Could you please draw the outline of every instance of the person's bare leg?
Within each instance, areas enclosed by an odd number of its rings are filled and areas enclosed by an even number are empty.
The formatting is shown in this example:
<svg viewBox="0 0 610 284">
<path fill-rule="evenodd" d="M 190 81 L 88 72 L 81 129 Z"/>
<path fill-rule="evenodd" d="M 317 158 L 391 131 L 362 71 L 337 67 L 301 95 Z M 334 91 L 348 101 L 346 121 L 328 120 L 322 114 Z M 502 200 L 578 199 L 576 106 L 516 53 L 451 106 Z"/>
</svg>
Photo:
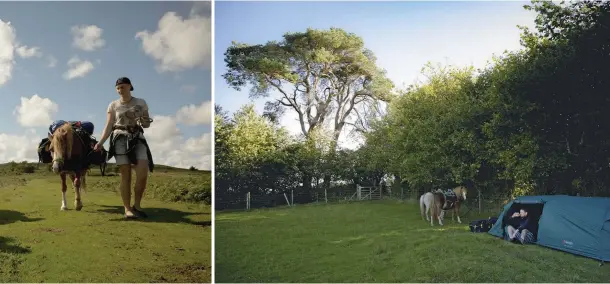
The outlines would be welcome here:
<svg viewBox="0 0 610 284">
<path fill-rule="evenodd" d="M 148 175 L 148 160 L 138 160 L 137 164 L 135 168 L 136 176 L 136 181 L 134 191 L 134 206 L 133 206 L 136 210 L 141 211 L 141 202 L 144 192 L 146 188 Z"/>
<path fill-rule="evenodd" d="M 508 225 L 510 226 L 507 226 L 507 233 L 510 240 L 514 239 L 516 233 L 516 229 L 512 226 Z"/>
<path fill-rule="evenodd" d="M 130 206 L 131 200 L 131 167 L 130 163 L 125 165 L 120 165 L 121 182 L 120 185 L 121 195 L 124 207 L 126 217 L 133 217 L 136 215 L 132 211 Z"/>
</svg>

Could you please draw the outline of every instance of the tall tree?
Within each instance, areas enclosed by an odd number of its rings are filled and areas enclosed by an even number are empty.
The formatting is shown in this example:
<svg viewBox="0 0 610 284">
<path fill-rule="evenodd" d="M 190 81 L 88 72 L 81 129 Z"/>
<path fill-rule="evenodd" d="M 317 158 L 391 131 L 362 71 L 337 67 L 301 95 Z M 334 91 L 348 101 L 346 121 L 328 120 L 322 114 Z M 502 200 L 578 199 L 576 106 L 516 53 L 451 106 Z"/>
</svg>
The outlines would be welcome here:
<svg viewBox="0 0 610 284">
<path fill-rule="evenodd" d="M 228 70 L 223 76 L 229 85 L 238 90 L 246 85 L 251 84 L 250 96 L 255 98 L 260 97 L 269 97 L 272 91 L 276 91 L 278 95 L 266 103 L 266 115 L 274 119 L 280 117 L 287 109 L 295 112 L 298 117 L 302 133 L 307 140 L 316 128 L 323 128 L 328 120 L 333 120 L 331 124 L 332 134 L 331 160 L 334 155 L 338 140 L 346 124 L 364 125 L 365 114 L 378 107 L 379 102 L 389 100 L 394 85 L 386 76 L 384 71 L 377 67 L 375 55 L 365 47 L 362 38 L 338 28 L 328 30 L 309 29 L 305 32 L 286 33 L 282 42 L 271 41 L 263 45 L 251 45 L 235 42 L 225 53 L 225 60 Z M 304 187 L 309 188 L 311 184 L 311 177 L 304 176 Z M 330 182 L 330 176 L 326 175 L 324 180 L 327 187 Z"/>
<path fill-rule="evenodd" d="M 225 60 L 228 70 L 223 76 L 229 85 L 238 90 L 247 85 L 251 85 L 250 97 L 269 97 L 272 91 L 278 92 L 266 104 L 266 115 L 277 118 L 287 110 L 294 111 L 298 116 L 303 135 L 307 138 L 312 130 L 323 126 L 327 120 L 334 119 L 332 126 L 335 143 L 346 124 L 363 122 L 363 112 L 377 107 L 378 101 L 385 101 L 390 98 L 393 83 L 385 76 L 385 72 L 376 66 L 376 59 L 372 52 L 364 47 L 363 39 L 336 27 L 329 30 L 321 30 L 309 29 L 305 32 L 286 33 L 282 42 L 271 41 L 265 44 L 254 45 L 235 43 L 225 52 Z"/>
</svg>

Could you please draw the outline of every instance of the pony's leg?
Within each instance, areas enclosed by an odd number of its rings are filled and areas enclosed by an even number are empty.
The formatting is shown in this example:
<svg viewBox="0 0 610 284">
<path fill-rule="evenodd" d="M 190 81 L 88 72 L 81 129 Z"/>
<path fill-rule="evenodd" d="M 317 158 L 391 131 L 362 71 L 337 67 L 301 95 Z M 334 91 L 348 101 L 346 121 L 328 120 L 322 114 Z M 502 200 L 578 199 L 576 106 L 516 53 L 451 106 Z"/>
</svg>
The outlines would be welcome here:
<svg viewBox="0 0 610 284">
<path fill-rule="evenodd" d="M 438 209 L 441 213 L 442 214 L 438 214 L 438 222 L 440 226 L 443 226 L 442 220 L 444 216 L 444 210 L 443 212 L 442 208 L 438 208 Z"/>
<path fill-rule="evenodd" d="M 436 206 L 433 201 L 430 205 L 429 207 L 431 215 L 431 217 L 429 221 L 431 226 L 434 226 L 434 220 L 436 217 L 437 212 L 436 211 Z"/>
<path fill-rule="evenodd" d="M 79 211 L 81 210 L 83 206 L 81 200 L 80 190 L 81 186 L 81 174 L 82 173 L 78 172 L 74 174 L 76 175 L 71 175 L 71 179 L 72 179 L 75 192 L 75 203 L 74 201 L 75 206 L 75 210 Z"/>
<path fill-rule="evenodd" d="M 455 205 L 455 215 L 456 213 L 458 223 L 462 224 L 460 223 L 462 223 L 459 215 L 459 210 L 460 206 L 459 203 Z"/>
<path fill-rule="evenodd" d="M 66 183 L 66 177 L 65 173 L 61 173 L 60 175 L 61 179 L 62 200 L 61 210 L 67 210 L 66 199 L 67 184 Z"/>
</svg>

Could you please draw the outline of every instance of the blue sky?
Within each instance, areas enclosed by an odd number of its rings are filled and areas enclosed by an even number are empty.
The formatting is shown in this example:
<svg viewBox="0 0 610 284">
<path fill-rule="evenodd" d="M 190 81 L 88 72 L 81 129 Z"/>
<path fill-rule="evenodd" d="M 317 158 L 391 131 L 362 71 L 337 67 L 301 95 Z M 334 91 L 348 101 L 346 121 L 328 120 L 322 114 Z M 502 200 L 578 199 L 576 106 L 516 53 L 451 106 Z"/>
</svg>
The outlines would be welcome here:
<svg viewBox="0 0 610 284">
<path fill-rule="evenodd" d="M 465 2 L 248 2 L 221 1 L 215 3 L 215 55 L 214 89 L 215 102 L 232 113 L 242 105 L 250 102 L 247 88 L 239 92 L 229 88 L 221 76 L 226 71 L 223 54 L 233 41 L 254 44 L 262 44 L 272 40 L 280 40 L 285 32 L 303 32 L 309 27 L 319 29 L 339 28 L 355 33 L 364 39 L 365 47 L 371 49 L 377 57 L 379 66 L 387 70 L 389 78 L 399 87 L 409 85 L 418 79 L 421 69 L 428 61 L 459 66 L 473 65 L 480 68 L 495 54 L 500 54 L 504 51 L 519 49 L 519 31 L 516 25 L 534 27 L 535 14 L 522 8 L 527 2 L 507 1 Z M 281 123 L 293 133 L 300 133 L 295 115 L 286 115 Z M 342 135 L 341 144 L 352 149 L 358 142 Z M 258 111 L 263 112 L 264 99 L 255 101 Z"/>
<path fill-rule="evenodd" d="M 135 89 L 132 95 L 146 99 L 155 122 L 145 134 L 151 143 L 155 163 L 186 167 L 193 166 L 209 169 L 211 150 L 211 27 L 210 2 L 0 2 L 0 94 L 4 100 L 0 108 L 0 155 L 0 163 L 9 160 L 37 159 L 35 145 L 44 137 L 50 120 L 88 120 L 95 124 L 95 136 L 99 138 L 103 128 L 108 104 L 119 97 L 114 90 L 114 82 L 118 77 L 126 76 L 131 79 Z"/>
</svg>

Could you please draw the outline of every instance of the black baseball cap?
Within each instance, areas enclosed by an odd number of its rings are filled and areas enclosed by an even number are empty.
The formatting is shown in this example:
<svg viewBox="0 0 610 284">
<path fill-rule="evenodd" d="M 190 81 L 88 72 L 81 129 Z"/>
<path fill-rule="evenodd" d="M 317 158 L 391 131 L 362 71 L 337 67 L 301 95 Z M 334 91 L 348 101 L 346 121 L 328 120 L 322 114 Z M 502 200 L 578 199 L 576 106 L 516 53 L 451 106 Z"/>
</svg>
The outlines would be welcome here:
<svg viewBox="0 0 610 284">
<path fill-rule="evenodd" d="M 121 77 L 119 78 L 118 78 L 115 84 L 115 86 L 118 86 L 120 84 L 127 84 L 131 85 L 131 89 L 129 90 L 133 91 L 134 89 L 132 84 L 129 78 L 125 77 Z"/>
</svg>

